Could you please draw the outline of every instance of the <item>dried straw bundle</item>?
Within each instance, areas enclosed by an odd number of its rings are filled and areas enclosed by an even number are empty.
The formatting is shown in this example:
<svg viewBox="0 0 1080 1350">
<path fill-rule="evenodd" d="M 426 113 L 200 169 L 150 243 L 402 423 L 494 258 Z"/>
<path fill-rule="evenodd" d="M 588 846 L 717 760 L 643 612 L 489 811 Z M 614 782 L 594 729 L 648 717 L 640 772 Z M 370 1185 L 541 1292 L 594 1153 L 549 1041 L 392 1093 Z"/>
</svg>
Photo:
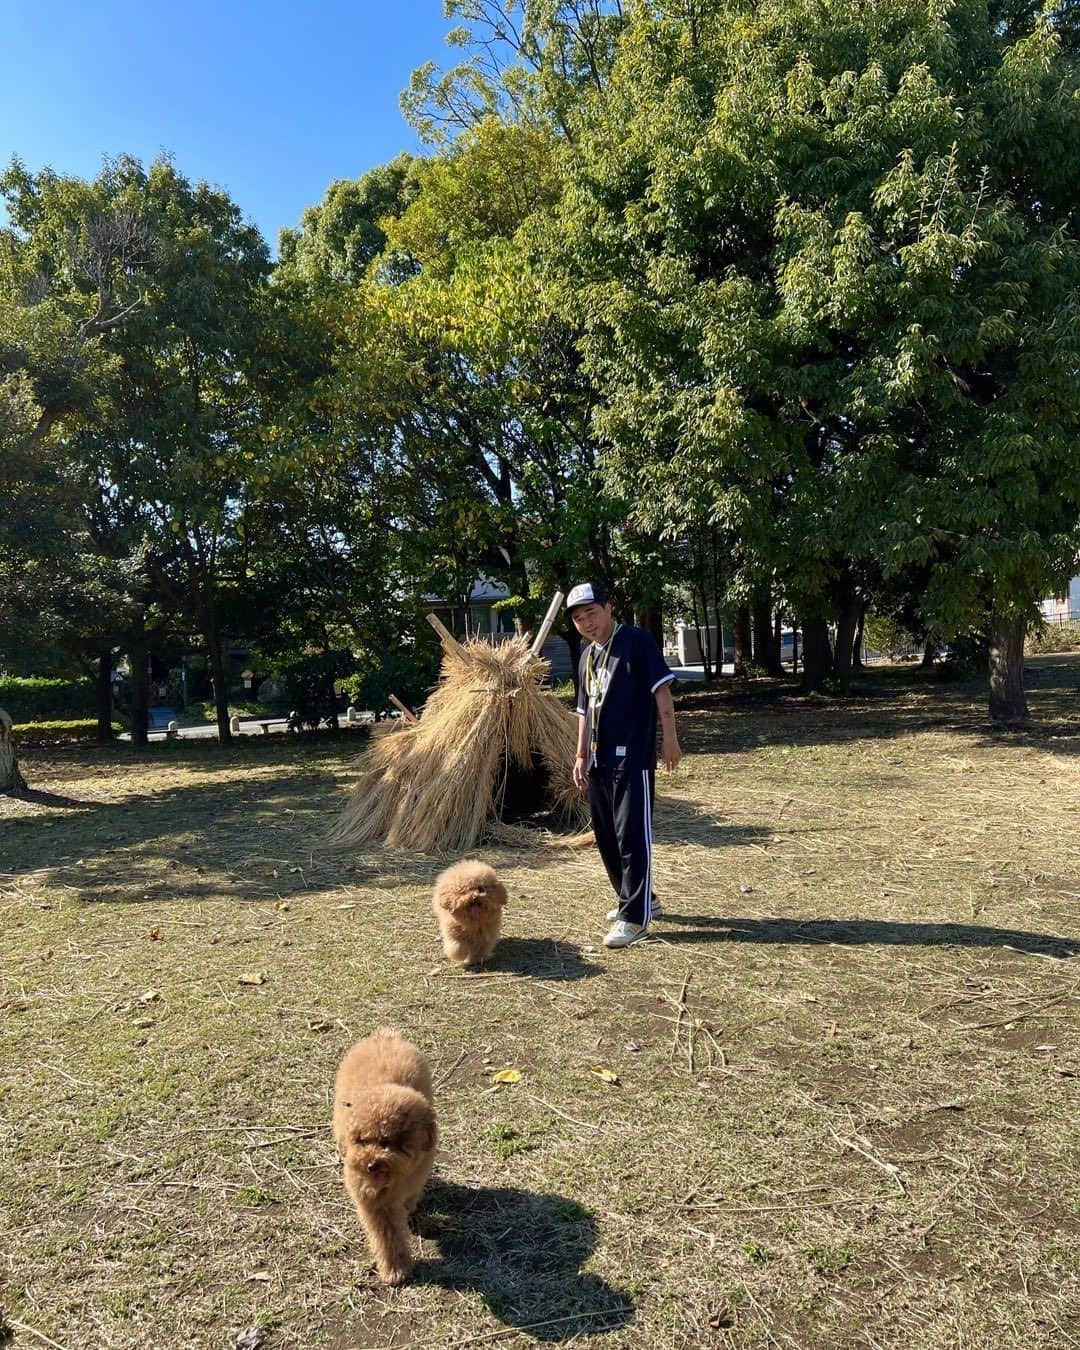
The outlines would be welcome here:
<svg viewBox="0 0 1080 1350">
<path fill-rule="evenodd" d="M 444 650 L 440 683 L 426 703 L 421 718 L 376 741 L 366 755 L 367 769 L 328 839 L 334 845 L 358 845 L 375 841 L 425 852 L 466 851 L 475 844 L 486 824 L 500 820 L 508 774 L 512 766 L 528 773 L 536 760 L 548 772 L 548 806 L 557 816 L 579 827 L 586 815 L 582 798 L 572 784 L 571 770 L 577 735 L 576 718 L 539 684 L 550 665 L 532 654 L 524 638 L 516 637 L 496 646 L 478 639 Z"/>
</svg>

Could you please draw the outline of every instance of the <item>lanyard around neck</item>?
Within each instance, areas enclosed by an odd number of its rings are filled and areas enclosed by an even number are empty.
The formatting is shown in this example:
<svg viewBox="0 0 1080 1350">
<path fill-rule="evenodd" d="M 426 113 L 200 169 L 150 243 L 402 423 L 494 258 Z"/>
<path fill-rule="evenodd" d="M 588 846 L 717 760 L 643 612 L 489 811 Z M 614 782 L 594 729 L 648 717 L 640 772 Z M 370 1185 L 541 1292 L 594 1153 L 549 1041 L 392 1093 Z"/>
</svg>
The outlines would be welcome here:
<svg viewBox="0 0 1080 1350">
<path fill-rule="evenodd" d="M 601 649 L 599 663 L 593 662 L 597 644 L 591 644 L 586 659 L 586 683 L 589 741 L 590 754 L 595 758 L 597 747 L 597 728 L 600 711 L 611 681 L 604 681 L 601 689 L 601 681 L 607 673 L 614 640 L 622 624 L 616 623 L 607 641 Z"/>
</svg>

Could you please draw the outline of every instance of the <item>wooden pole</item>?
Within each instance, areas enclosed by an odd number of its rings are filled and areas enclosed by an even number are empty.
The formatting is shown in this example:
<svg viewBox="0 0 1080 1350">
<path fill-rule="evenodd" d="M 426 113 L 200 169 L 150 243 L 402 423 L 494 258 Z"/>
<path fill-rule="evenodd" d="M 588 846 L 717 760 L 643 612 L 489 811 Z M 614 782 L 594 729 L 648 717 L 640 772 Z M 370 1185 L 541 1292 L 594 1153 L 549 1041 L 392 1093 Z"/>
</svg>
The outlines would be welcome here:
<svg viewBox="0 0 1080 1350">
<path fill-rule="evenodd" d="M 540 653 L 562 605 L 564 597 L 563 593 L 557 590 L 552 600 L 544 619 L 530 648 L 530 654 L 535 656 Z"/>
<path fill-rule="evenodd" d="M 428 613 L 426 619 L 439 636 L 443 645 L 446 650 L 455 652 L 460 658 L 467 661 L 468 655 L 463 647 L 441 622 L 434 613 Z"/>
<path fill-rule="evenodd" d="M 419 720 L 411 710 L 394 694 L 390 693 L 388 696 L 389 701 L 400 710 L 405 720 L 410 723 L 415 723 Z"/>
</svg>

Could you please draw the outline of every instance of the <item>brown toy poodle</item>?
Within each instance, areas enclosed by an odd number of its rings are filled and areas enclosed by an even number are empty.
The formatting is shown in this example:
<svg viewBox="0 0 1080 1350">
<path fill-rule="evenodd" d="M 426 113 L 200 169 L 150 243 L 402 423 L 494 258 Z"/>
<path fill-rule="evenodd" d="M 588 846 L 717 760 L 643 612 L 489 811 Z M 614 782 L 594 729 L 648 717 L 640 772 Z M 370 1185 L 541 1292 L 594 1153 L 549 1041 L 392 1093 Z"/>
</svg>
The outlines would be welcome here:
<svg viewBox="0 0 1080 1350">
<path fill-rule="evenodd" d="M 437 878 L 433 896 L 433 909 L 439 923 L 445 955 L 453 962 L 464 965 L 473 965 L 487 960 L 491 955 L 499 938 L 503 908 L 507 902 L 507 892 L 491 867 L 476 860 L 465 860 L 451 866 Z"/>
<path fill-rule="evenodd" d="M 422 1054 L 395 1031 L 382 1029 L 355 1044 L 342 1061 L 335 1080 L 333 1131 L 344 1166 L 344 1186 L 353 1200 L 375 1256 L 379 1277 L 389 1285 L 401 1284 L 413 1269 L 408 1220 L 432 1171 L 437 1139 L 430 1069 Z"/>
</svg>

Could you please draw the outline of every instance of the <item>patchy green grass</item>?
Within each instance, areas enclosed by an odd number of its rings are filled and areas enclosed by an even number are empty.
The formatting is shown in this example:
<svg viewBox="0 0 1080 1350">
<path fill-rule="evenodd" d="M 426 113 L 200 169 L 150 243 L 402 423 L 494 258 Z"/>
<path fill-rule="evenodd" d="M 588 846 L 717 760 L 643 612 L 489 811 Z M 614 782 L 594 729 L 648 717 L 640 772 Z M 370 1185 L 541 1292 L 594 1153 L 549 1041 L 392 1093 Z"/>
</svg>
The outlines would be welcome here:
<svg viewBox="0 0 1080 1350">
<path fill-rule="evenodd" d="M 342 858 L 317 843 L 358 769 L 352 742 L 259 737 L 226 750 L 202 743 L 25 751 L 32 801 L 0 800 L 0 1300 L 17 1347 L 233 1347 L 238 1336 L 282 1349 L 582 1341 L 624 1350 L 696 1347 L 1051 1348 L 1075 1343 L 1078 1281 L 1076 951 L 1080 949 L 1080 662 L 1044 657 L 1032 665 L 1033 730 L 1002 734 L 986 727 L 980 691 L 876 671 L 851 702 L 799 698 L 771 687 L 690 693 L 680 703 L 685 767 L 660 781 L 655 872 L 667 913 L 648 942 L 611 954 L 599 946 L 609 899 L 597 856 L 550 846 L 484 848 L 511 888 L 504 943 L 482 973 L 454 973 L 443 964 L 427 893 L 444 859 L 375 850 Z M 351 1041 L 379 1024 L 396 1024 L 432 1058 L 442 1138 L 437 1173 L 419 1213 L 417 1278 L 399 1291 L 380 1288 L 339 1177 L 328 1124 L 333 1070 Z M 522 1079 L 497 1086 L 491 1074 L 512 1064 Z"/>
</svg>

